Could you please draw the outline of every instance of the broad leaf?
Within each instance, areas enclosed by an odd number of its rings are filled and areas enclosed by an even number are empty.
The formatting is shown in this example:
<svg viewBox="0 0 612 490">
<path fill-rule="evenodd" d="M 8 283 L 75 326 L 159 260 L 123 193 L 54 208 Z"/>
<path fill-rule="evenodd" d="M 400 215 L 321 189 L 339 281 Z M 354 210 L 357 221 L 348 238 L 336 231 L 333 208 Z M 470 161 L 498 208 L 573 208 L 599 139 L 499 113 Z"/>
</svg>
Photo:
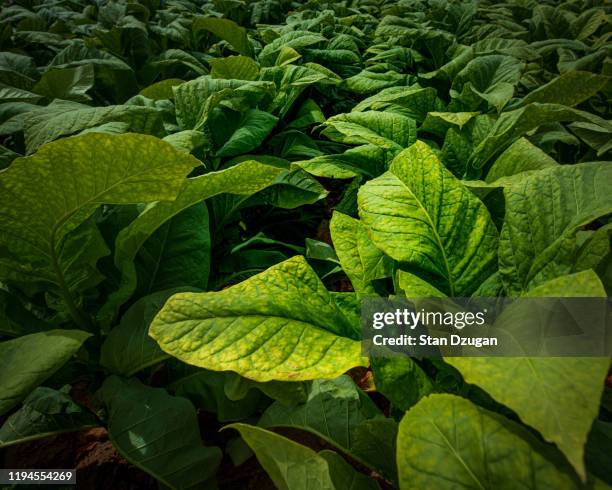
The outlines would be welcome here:
<svg viewBox="0 0 612 490">
<path fill-rule="evenodd" d="M 218 78 L 244 80 L 256 80 L 259 75 L 259 68 L 256 62 L 247 56 L 230 56 L 228 57 L 211 60 L 211 76 L 214 78 Z"/>
<path fill-rule="evenodd" d="M 322 133 L 334 141 L 355 145 L 372 144 L 387 150 L 398 151 L 411 145 L 416 141 L 416 121 L 406 116 L 389 112 L 373 111 L 355 112 L 333 116 L 326 121 L 326 128 Z"/>
<path fill-rule="evenodd" d="M 283 380 L 304 380 L 336 377 L 353 367 L 367 364 L 361 353 L 361 344 L 348 336 L 354 337 L 356 329 L 335 305 L 326 289 L 302 257 L 298 256 L 270 268 L 265 271 L 223 291 L 197 294 L 184 293 L 173 296 L 155 318 L 150 329 L 150 334 L 167 353 L 188 363 L 214 370 L 231 370 L 256 381 Z"/>
<path fill-rule="evenodd" d="M 333 242 L 341 264 L 344 271 L 350 279 L 355 291 L 359 293 L 370 293 L 374 292 L 371 281 L 392 276 L 392 260 L 374 245 L 367 232 L 366 228 L 360 221 L 335 211 L 330 222 L 330 230 Z"/>
<path fill-rule="evenodd" d="M 523 422 L 537 429 L 546 440 L 556 443 L 580 475 L 584 478 L 585 472 L 583 459 L 584 447 L 593 420 L 597 415 L 604 381 L 609 365 L 609 358 L 532 358 L 526 357 L 504 358 L 446 358 L 446 361 L 458 369 L 468 383 L 476 384 L 488 392 L 494 399 L 515 411 Z M 528 296 L 557 297 L 590 296 L 594 297 L 606 295 L 600 281 L 591 270 L 554 279 L 532 290 Z M 538 394 L 538 403 L 534 403 L 534 393 Z"/>
<path fill-rule="evenodd" d="M 412 273 L 402 270 L 398 270 L 397 275 L 397 283 L 396 292 L 402 292 L 408 298 L 421 298 L 444 297 L 448 296 L 427 281 Z"/>
<path fill-rule="evenodd" d="M 242 114 L 235 129 L 229 138 L 216 153 L 216 156 L 228 157 L 246 153 L 257 148 L 270 133 L 276 125 L 278 118 L 264 111 L 254 109 L 250 109 Z"/>
<path fill-rule="evenodd" d="M 0 277 L 5 280 L 50 283 L 56 287 L 76 321 L 80 317 L 65 278 L 67 268 L 61 264 L 74 258 L 77 248 L 63 261 L 62 255 L 69 245 L 75 247 L 79 242 L 65 240 L 66 236 L 77 228 L 102 203 L 126 204 L 131 203 L 171 200 L 175 198 L 184 182 L 184 176 L 198 163 L 195 159 L 152 137 L 132 134 L 115 136 L 99 134 L 89 134 L 48 144 L 33 156 L 16 160 L 0 177 L 0 247 L 3 253 L 0 263 Z M 84 241 L 81 245 L 91 246 L 91 241 Z"/>
<path fill-rule="evenodd" d="M 456 103 L 460 106 L 466 106 L 466 110 L 478 109 L 478 101 L 475 105 L 470 99 L 475 96 L 483 99 L 500 112 L 513 95 L 515 86 L 519 81 L 524 65 L 513 57 L 501 55 L 488 55 L 477 57 L 471 61 L 454 77 L 450 95 L 456 99 Z"/>
<path fill-rule="evenodd" d="M 15 406 L 30 393 L 30 391 L 50 377 L 68 361 L 80 348 L 83 343 L 91 334 L 78 330 L 51 330 L 49 331 L 27 335 L 0 343 L 0 414 L 3 414 Z"/>
<path fill-rule="evenodd" d="M 550 167 L 533 174 L 504 189 L 506 204 L 506 216 L 500 236 L 499 261 L 501 277 L 509 293 L 516 294 L 556 277 L 570 273 L 577 247 L 575 236 L 580 228 L 612 212 L 612 203 L 609 198 L 612 191 L 612 167 L 607 163 L 584 163 L 574 165 Z"/>
<path fill-rule="evenodd" d="M 216 36 L 227 41 L 238 52 L 248 56 L 252 56 L 253 48 L 249 40 L 245 29 L 229 19 L 225 19 L 212 17 L 198 18 L 193 22 L 192 29 L 196 31 L 202 29 L 211 32 Z"/>
<path fill-rule="evenodd" d="M 209 488 L 222 456 L 219 448 L 203 446 L 200 438 L 196 412 L 192 404 L 186 398 L 170 396 L 164 389 L 147 387 L 136 379 L 125 380 L 112 375 L 104 383 L 99 393 L 107 408 L 109 437 L 121 455 L 130 462 L 153 476 L 162 483 L 171 488 Z"/>
<path fill-rule="evenodd" d="M 211 115 L 213 109 L 223 101 L 226 106 L 237 111 L 242 111 L 257 105 L 260 101 L 271 99 L 275 91 L 274 83 L 262 81 L 228 80 L 203 76 L 177 86 L 173 88 L 176 107 L 176 118 L 180 129 L 195 129 L 200 130 L 205 127 Z"/>
<path fill-rule="evenodd" d="M 560 458 L 548 455 L 547 450 L 534 436 L 514 422 L 479 407 L 464 398 L 446 394 L 428 396 L 407 412 L 400 424 L 397 459 L 401 489 L 424 488 L 449 489 L 512 489 L 520 487 L 535 489 L 572 488 L 578 486 L 569 473 L 557 467 Z"/>
<path fill-rule="evenodd" d="M 393 112 L 397 112 L 421 122 L 425 120 L 429 112 L 434 112 L 443 109 L 443 104 L 438 98 L 436 94 L 436 90 L 430 87 L 423 88 L 418 85 L 408 87 L 392 87 L 381 90 L 380 92 L 362 101 L 353 108 L 351 112 L 361 112 L 369 110 L 380 111 L 390 110 L 393 107 Z"/>
<path fill-rule="evenodd" d="M 348 179 L 363 175 L 370 178 L 375 177 L 383 173 L 387 159 L 385 150 L 373 144 L 367 144 L 346 150 L 343 154 L 326 154 L 318 156 L 308 160 L 304 160 L 292 163 L 292 165 L 297 166 L 315 176 L 337 179 Z"/>
<path fill-rule="evenodd" d="M 263 66 L 271 66 L 275 63 L 282 50 L 289 48 L 299 53 L 303 48 L 317 44 L 326 41 L 326 38 L 318 34 L 307 31 L 297 30 L 281 35 L 266 45 L 259 54 L 259 60 Z"/>
<path fill-rule="evenodd" d="M 503 177 L 509 177 L 526 172 L 534 170 L 539 170 L 557 165 L 556 161 L 526 139 L 520 138 L 501 154 L 493 164 L 487 174 L 485 181 L 489 183 L 494 182 Z"/>
<path fill-rule="evenodd" d="M 190 287 L 203 290 L 207 289 L 210 272 L 211 249 L 212 245 L 209 227 L 209 217 L 207 208 L 204 203 L 198 203 L 186 209 L 163 224 L 156 232 L 151 235 L 141 247 L 135 260 L 138 282 L 137 295 L 142 296 L 158 291 L 179 287 Z"/>
<path fill-rule="evenodd" d="M 475 147 L 470 157 L 469 166 L 480 170 L 494 155 L 503 150 L 511 143 L 531 130 L 543 124 L 549 124 L 555 122 L 568 122 L 572 121 L 596 123 L 604 127 L 610 128 L 610 123 L 590 113 L 574 109 L 558 104 L 534 102 L 518 109 L 502 113 L 495 123 L 488 135 Z"/>
<path fill-rule="evenodd" d="M 405 411 L 415 404 L 423 397 L 433 391 L 432 383 L 422 369 L 410 357 L 396 354 L 388 357 L 384 357 L 380 355 L 373 356 L 371 360 L 374 381 L 377 391 L 384 395 L 393 405 L 397 409 Z"/>
<path fill-rule="evenodd" d="M 41 319 L 31 312 L 27 304 L 23 304 L 19 297 L 16 294 L 0 289 L 0 335 L 10 338 L 17 337 L 23 335 L 53 329 L 52 325 Z"/>
<path fill-rule="evenodd" d="M 361 95 L 374 93 L 385 88 L 401 85 L 409 85 L 410 81 L 415 79 L 408 75 L 400 74 L 393 70 L 382 73 L 372 72 L 374 71 L 365 70 L 343 81 L 343 85 L 350 91 Z"/>
<path fill-rule="evenodd" d="M 178 376 L 168 387 L 175 395 L 187 398 L 192 401 L 197 409 L 216 414 L 217 419 L 221 422 L 230 422 L 247 419 L 270 403 L 258 390 L 247 390 L 239 396 L 228 396 L 228 388 L 233 376 L 240 378 L 236 373 L 211 371 L 177 363 L 177 365 L 171 364 Z"/>
<path fill-rule="evenodd" d="M 72 135 L 80 131 L 112 122 L 124 123 L 127 131 L 158 136 L 162 133 L 161 115 L 156 108 L 127 105 L 100 107 L 91 107 L 84 105 L 59 101 L 55 101 L 48 106 L 39 110 L 32 111 L 26 115 L 24 123 L 24 130 L 27 152 L 32 153 L 44 144 L 55 140 L 61 137 Z"/>
<path fill-rule="evenodd" d="M 54 69 L 45 72 L 39 82 L 33 87 L 33 91 L 50 99 L 57 99 L 72 100 L 81 102 L 90 100 L 92 98 L 86 92 L 94 86 L 94 69 L 92 65 L 83 65 L 74 68 Z"/>
<path fill-rule="evenodd" d="M 120 323 L 112 329 L 102 345 L 100 356 L 100 364 L 113 373 L 128 377 L 133 375 L 141 370 L 160 362 L 169 357 L 159 347 L 155 341 L 148 336 L 149 325 L 154 317 L 163 306 L 165 302 L 170 296 L 178 291 L 174 289 L 154 293 L 139 299 L 130 307 L 122 317 Z"/>
<path fill-rule="evenodd" d="M 557 77 L 548 83 L 537 89 L 531 92 L 521 100 L 521 105 L 526 105 L 533 102 L 544 103 L 552 103 L 561 104 L 572 107 L 579 104 L 593 96 L 606 87 L 610 80 L 609 78 L 592 73 L 581 71 L 569 71 Z"/>
<path fill-rule="evenodd" d="M 339 456 L 330 451 L 324 451 L 317 453 L 311 449 L 276 433 L 245 424 L 233 424 L 225 427 L 237 430 L 253 451 L 277 488 L 281 490 L 290 490 L 298 488 L 328 490 L 374 490 L 378 488 L 377 484 L 365 476 L 360 474 Z"/>
<path fill-rule="evenodd" d="M 435 276 L 445 292 L 452 296 L 470 295 L 482 281 L 495 271 L 496 264 L 497 232 L 489 214 L 483 203 L 479 200 L 441 164 L 433 151 L 424 143 L 418 142 L 395 158 L 388 172 L 362 186 L 359 192 L 359 214 L 374 244 L 389 256 L 416 269 Z"/>
<path fill-rule="evenodd" d="M 272 404 L 263 414 L 258 424 L 263 427 L 292 427 L 307 430 L 328 441 L 359 459 L 359 455 L 352 452 L 354 441 L 354 432 L 361 423 L 375 417 L 382 417 L 382 414 L 365 393 L 360 390 L 348 376 L 342 376 L 332 380 L 315 380 L 305 403 L 295 406 L 289 406 L 279 402 Z M 361 463 L 369 466 L 370 462 L 366 460 Z"/>
<path fill-rule="evenodd" d="M 149 86 L 141 90 L 140 94 L 150 99 L 155 100 L 166 100 L 164 99 L 172 100 L 174 97 L 173 87 L 185 82 L 181 79 L 165 79 Z"/>
<path fill-rule="evenodd" d="M 69 387 L 58 391 L 45 387 L 38 387 L 27 396 L 19 410 L 7 418 L 6 422 L 0 427 L 0 448 L 67 432 L 79 431 L 100 425 L 95 416 L 74 402 L 67 392 Z"/>
<path fill-rule="evenodd" d="M 172 202 L 159 202 L 149 206 L 129 225 L 121 231 L 117 237 L 115 247 L 115 265 L 121 273 L 121 279 L 118 289 L 110 295 L 109 301 L 102 309 L 99 316 L 104 323 L 110 322 L 118 307 L 131 296 L 137 285 L 136 267 L 134 261 L 137 253 L 153 233 L 169 220 L 181 212 L 211 197 L 225 192 L 248 196 L 272 184 L 278 176 L 284 172 L 282 169 L 252 161 L 247 161 L 218 172 L 211 172 L 186 181 L 176 200 Z"/>
</svg>

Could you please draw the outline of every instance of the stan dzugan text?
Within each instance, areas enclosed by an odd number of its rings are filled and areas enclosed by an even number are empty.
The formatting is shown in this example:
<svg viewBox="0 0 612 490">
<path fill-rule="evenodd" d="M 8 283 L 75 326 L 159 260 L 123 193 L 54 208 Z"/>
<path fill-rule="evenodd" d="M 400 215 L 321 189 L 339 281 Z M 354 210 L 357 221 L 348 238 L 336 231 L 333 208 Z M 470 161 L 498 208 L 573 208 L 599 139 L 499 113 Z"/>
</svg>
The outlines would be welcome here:
<svg viewBox="0 0 612 490">
<path fill-rule="evenodd" d="M 414 311 L 406 309 L 398 309 L 393 312 L 377 312 L 373 314 L 372 326 L 376 331 L 388 326 L 403 326 L 413 330 L 417 325 L 454 328 L 460 330 L 467 326 L 480 326 L 485 325 L 486 309 L 479 312 L 438 312 Z M 426 334 L 416 335 L 405 334 L 394 336 L 387 336 L 380 334 L 375 334 L 372 339 L 374 344 L 378 346 L 467 346 L 478 347 L 498 345 L 498 339 L 494 337 L 465 337 L 455 334 L 439 337 Z"/>
</svg>

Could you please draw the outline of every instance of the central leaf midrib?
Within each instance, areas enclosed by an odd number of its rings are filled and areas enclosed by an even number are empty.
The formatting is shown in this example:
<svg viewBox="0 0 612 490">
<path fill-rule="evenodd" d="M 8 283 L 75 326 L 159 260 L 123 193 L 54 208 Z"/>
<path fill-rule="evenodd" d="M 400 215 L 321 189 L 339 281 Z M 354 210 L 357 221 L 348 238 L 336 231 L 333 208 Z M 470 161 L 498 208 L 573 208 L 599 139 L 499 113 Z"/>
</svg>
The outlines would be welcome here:
<svg viewBox="0 0 612 490">
<path fill-rule="evenodd" d="M 447 272 L 447 278 L 450 290 L 450 296 L 454 296 L 454 292 L 455 290 L 453 282 L 452 275 L 448 260 L 446 254 L 446 252 L 442 244 L 441 239 L 427 210 L 414 193 L 397 175 L 393 174 L 395 177 L 414 199 L 425 215 L 433 234 L 435 240 L 442 254 L 442 257 L 444 261 L 444 265 Z"/>
<path fill-rule="evenodd" d="M 443 432 L 436 424 L 434 421 L 430 421 L 433 427 L 443 440 L 447 447 L 455 457 L 457 461 L 461 464 L 468 474 L 478 486 L 480 489 L 484 490 L 485 488 L 478 478 L 474 473 L 469 466 L 462 457 L 457 450 L 451 443 Z"/>
</svg>

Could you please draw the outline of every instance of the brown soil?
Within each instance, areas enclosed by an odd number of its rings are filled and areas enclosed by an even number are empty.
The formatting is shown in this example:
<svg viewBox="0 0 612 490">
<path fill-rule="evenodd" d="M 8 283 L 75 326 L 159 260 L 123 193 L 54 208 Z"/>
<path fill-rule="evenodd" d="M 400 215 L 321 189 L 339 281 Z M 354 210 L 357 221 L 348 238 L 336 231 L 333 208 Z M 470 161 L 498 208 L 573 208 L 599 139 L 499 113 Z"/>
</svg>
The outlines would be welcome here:
<svg viewBox="0 0 612 490">
<path fill-rule="evenodd" d="M 77 489 L 90 490 L 106 489 L 121 490 L 157 490 L 158 486 L 154 479 L 129 463 L 118 454 L 109 440 L 107 431 L 101 427 L 81 432 L 63 434 L 10 447 L 5 450 L 2 459 L 4 468 L 77 469 Z"/>
</svg>

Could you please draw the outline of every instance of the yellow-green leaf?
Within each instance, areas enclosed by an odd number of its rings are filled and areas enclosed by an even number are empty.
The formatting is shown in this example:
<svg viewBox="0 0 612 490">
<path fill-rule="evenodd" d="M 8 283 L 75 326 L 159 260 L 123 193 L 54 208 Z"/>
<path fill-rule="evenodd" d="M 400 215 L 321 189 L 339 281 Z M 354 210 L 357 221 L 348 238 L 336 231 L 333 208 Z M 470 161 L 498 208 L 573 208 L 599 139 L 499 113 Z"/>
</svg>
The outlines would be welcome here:
<svg viewBox="0 0 612 490">
<path fill-rule="evenodd" d="M 585 477 L 584 460 L 584 447 L 593 420 L 597 415 L 605 378 L 610 362 L 608 358 L 545 358 L 515 357 L 511 358 L 451 357 L 444 359 L 460 371 L 466 382 L 480 386 L 496 400 L 514 410 L 523 422 L 538 430 L 545 439 L 556 444 L 581 476 Z M 575 297 L 580 296 L 605 297 L 606 293 L 596 274 L 591 270 L 554 279 L 530 291 L 529 297 Z M 538 395 L 535 403 L 534 394 Z"/>
<path fill-rule="evenodd" d="M 356 338 L 358 326 L 352 325 L 338 308 L 329 293 L 302 256 L 297 256 L 272 267 L 265 271 L 223 291 L 204 293 L 182 293 L 172 296 L 151 324 L 150 334 L 167 353 L 187 363 L 213 370 L 230 370 L 257 381 L 281 380 L 292 381 L 337 377 L 353 367 L 367 365 L 367 360 L 361 356 L 361 343 L 348 337 Z"/>
<path fill-rule="evenodd" d="M 495 271 L 497 258 L 497 231 L 488 211 L 482 202 L 477 198 L 441 164 L 436 155 L 425 143 L 418 142 L 395 158 L 388 172 L 362 186 L 358 195 L 359 214 L 375 245 L 392 258 L 437 278 L 437 287 L 447 294 L 468 296 L 488 277 Z"/>
<path fill-rule="evenodd" d="M 398 437 L 397 460 L 401 490 L 423 489 L 450 490 L 466 489 L 475 490 L 511 490 L 519 488 L 528 488 L 533 490 L 570 489 L 578 487 L 566 469 L 557 467 L 562 462 L 531 434 L 519 425 L 497 414 L 481 408 L 464 398 L 447 394 L 435 394 L 425 398 L 407 412 L 400 424 Z"/>
</svg>

